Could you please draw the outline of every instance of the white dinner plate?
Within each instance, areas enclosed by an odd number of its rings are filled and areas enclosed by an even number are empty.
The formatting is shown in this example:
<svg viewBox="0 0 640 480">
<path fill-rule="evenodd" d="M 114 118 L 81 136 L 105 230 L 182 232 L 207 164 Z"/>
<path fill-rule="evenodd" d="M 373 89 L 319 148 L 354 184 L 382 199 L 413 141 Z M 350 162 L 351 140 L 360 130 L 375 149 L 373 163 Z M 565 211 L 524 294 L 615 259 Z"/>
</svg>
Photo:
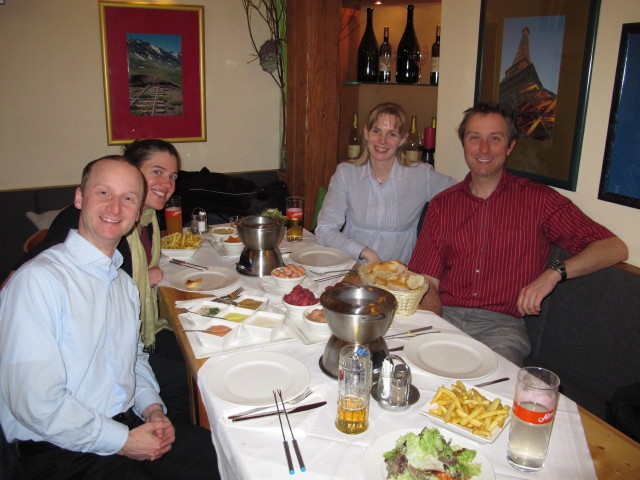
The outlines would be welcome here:
<svg viewBox="0 0 640 480">
<path fill-rule="evenodd" d="M 278 296 L 282 296 L 290 292 L 292 288 L 283 289 L 279 287 L 273 278 L 269 275 L 262 278 L 262 285 L 266 293 L 272 295 Z M 318 289 L 318 285 L 312 278 L 306 277 L 300 285 L 305 288 L 306 288 L 312 292 L 314 292 Z"/>
<path fill-rule="evenodd" d="M 343 266 L 346 263 L 353 264 L 354 262 L 346 252 L 334 248 L 315 245 L 314 246 L 293 252 L 290 256 L 290 260 L 305 267 L 309 270 L 319 273 L 323 273 L 323 270 L 332 269 Z"/>
<path fill-rule="evenodd" d="M 173 287 L 183 291 L 212 292 L 223 290 L 232 286 L 239 282 L 239 274 L 233 270 L 228 268 L 216 267 L 210 267 L 206 271 L 198 271 L 191 269 L 186 269 L 176 273 L 172 276 L 170 282 Z M 187 288 L 186 283 L 189 280 L 199 279 L 200 277 L 204 281 L 194 288 Z"/>
<path fill-rule="evenodd" d="M 240 353 L 226 358 L 217 363 L 207 376 L 206 383 L 208 390 L 221 400 L 233 404 L 244 406 L 267 406 L 274 404 L 273 389 L 280 389 L 285 402 L 299 394 L 309 386 L 310 380 L 310 374 L 307 368 L 298 360 L 280 353 L 259 351 Z"/>
<path fill-rule="evenodd" d="M 497 355 L 490 348 L 478 341 L 465 335 L 450 333 L 436 333 L 438 334 L 417 336 L 408 341 L 404 348 L 405 357 L 413 367 L 430 374 L 440 377 L 451 379 L 470 380 L 484 377 L 494 372 L 497 368 L 498 362 Z"/>
<path fill-rule="evenodd" d="M 363 455 L 361 466 L 363 477 L 368 480 L 385 480 L 387 476 L 386 466 L 384 461 L 383 454 L 395 448 L 396 440 L 401 436 L 411 432 L 418 434 L 423 430 L 419 428 L 410 428 L 391 432 L 379 437 L 370 444 Z M 492 480 L 496 479 L 494 470 L 487 457 L 475 447 L 457 436 L 445 432 L 443 435 L 446 439 L 452 439 L 452 444 L 477 451 L 474 463 L 481 463 L 481 473 L 478 477 L 473 477 L 473 480 Z"/>
</svg>

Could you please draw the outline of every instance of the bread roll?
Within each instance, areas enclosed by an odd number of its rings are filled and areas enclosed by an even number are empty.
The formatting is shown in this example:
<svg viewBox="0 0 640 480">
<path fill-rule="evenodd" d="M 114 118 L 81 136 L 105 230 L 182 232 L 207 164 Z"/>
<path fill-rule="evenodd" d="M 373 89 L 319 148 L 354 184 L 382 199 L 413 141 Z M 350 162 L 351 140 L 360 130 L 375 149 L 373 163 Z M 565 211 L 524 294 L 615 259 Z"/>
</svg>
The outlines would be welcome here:
<svg viewBox="0 0 640 480">
<path fill-rule="evenodd" d="M 201 284 L 203 282 L 203 278 L 197 278 L 195 279 L 190 279 L 186 281 L 186 284 L 187 288 L 194 288 Z"/>
<path fill-rule="evenodd" d="M 424 277 L 421 275 L 415 274 L 411 274 L 406 278 L 406 283 L 409 288 L 413 290 L 420 288 L 424 285 L 425 281 Z"/>
</svg>

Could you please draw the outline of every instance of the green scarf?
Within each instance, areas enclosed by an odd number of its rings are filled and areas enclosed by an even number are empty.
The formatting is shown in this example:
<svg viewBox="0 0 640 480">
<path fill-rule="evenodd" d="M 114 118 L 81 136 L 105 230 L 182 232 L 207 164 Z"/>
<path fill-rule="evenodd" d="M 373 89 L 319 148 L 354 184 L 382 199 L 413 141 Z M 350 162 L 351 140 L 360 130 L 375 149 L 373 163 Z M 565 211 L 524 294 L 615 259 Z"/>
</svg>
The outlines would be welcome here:
<svg viewBox="0 0 640 480">
<path fill-rule="evenodd" d="M 143 228 L 152 223 L 152 260 L 147 264 L 146 252 L 140 238 L 137 227 L 133 229 L 126 237 L 131 251 L 133 279 L 139 290 L 140 304 L 141 335 L 145 349 L 153 349 L 156 333 L 164 329 L 172 330 L 167 320 L 158 318 L 158 299 L 155 291 L 151 286 L 149 280 L 148 269 L 159 265 L 161 249 L 161 235 L 155 209 L 146 208 L 141 214 L 139 223 Z"/>
</svg>

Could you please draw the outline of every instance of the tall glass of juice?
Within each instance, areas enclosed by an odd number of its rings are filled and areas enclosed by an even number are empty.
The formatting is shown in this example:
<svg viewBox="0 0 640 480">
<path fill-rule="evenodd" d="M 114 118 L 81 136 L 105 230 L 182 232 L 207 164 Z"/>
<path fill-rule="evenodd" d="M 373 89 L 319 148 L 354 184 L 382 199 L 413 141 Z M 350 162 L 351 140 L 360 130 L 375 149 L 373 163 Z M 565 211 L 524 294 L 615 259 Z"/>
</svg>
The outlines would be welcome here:
<svg viewBox="0 0 640 480">
<path fill-rule="evenodd" d="M 165 208 L 165 216 L 167 232 L 169 234 L 176 233 L 182 233 L 182 227 L 183 223 L 182 218 L 181 196 L 172 196 L 167 202 Z"/>
<path fill-rule="evenodd" d="M 539 367 L 527 367 L 520 370 L 518 374 L 513 406 L 507 455 L 508 462 L 515 468 L 523 471 L 532 472 L 540 470 L 544 465 L 556 411 L 560 381 L 557 375 L 550 371 Z"/>
</svg>

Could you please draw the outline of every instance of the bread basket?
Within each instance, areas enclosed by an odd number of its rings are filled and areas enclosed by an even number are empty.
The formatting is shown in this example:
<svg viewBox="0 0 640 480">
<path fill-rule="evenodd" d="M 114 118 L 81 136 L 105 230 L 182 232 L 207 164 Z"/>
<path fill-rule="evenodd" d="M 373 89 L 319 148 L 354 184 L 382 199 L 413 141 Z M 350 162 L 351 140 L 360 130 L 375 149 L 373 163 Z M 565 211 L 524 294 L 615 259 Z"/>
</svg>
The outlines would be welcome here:
<svg viewBox="0 0 640 480">
<path fill-rule="evenodd" d="M 395 278 L 400 274 L 409 272 L 405 265 L 399 266 L 395 272 L 387 271 L 367 272 L 371 267 L 366 268 L 369 264 L 364 264 L 359 266 L 358 271 L 360 278 L 364 284 L 378 287 L 386 290 L 393 294 L 397 301 L 398 305 L 395 314 L 403 316 L 410 316 L 416 312 L 423 297 L 429 289 L 429 284 L 426 282 L 419 288 L 408 290 L 402 290 L 391 287 L 383 283 Z"/>
</svg>

